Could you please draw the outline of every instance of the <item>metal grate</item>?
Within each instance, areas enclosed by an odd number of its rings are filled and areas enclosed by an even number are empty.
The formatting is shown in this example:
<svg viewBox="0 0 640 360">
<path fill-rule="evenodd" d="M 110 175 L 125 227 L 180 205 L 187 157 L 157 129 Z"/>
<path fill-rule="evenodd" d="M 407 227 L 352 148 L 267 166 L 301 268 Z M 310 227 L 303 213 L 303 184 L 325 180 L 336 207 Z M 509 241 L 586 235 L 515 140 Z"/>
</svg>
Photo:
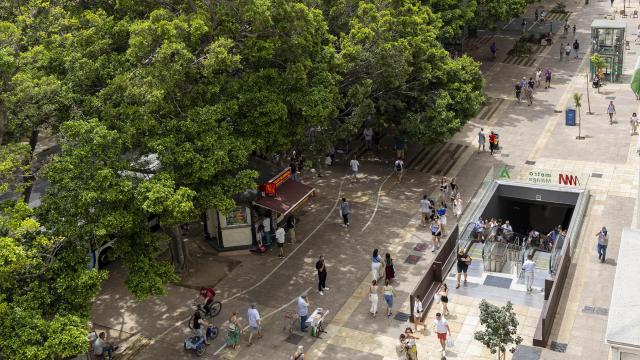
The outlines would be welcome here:
<svg viewBox="0 0 640 360">
<path fill-rule="evenodd" d="M 410 255 L 405 259 L 405 263 L 412 264 L 410 265 L 415 265 L 419 260 L 422 257 L 420 256 L 414 255 Z"/>
<path fill-rule="evenodd" d="M 608 314 L 608 310 L 609 309 L 605 308 L 590 306 L 584 306 L 582 310 L 583 313 L 599 315 L 607 316 Z"/>
<path fill-rule="evenodd" d="M 602 178 L 603 176 L 603 174 L 601 173 L 593 173 L 590 175 L 594 178 Z"/>
<path fill-rule="evenodd" d="M 509 289 L 510 287 L 513 279 L 500 277 L 489 275 L 487 275 L 484 282 L 484 285 L 491 286 L 492 286 Z"/>
<path fill-rule="evenodd" d="M 565 353 L 567 348 L 568 344 L 564 343 L 560 343 L 555 341 L 552 341 L 550 347 L 551 350 L 557 352 L 561 353 Z"/>
<path fill-rule="evenodd" d="M 508 154 L 501 154 L 501 157 L 506 157 L 504 158 L 511 156 Z"/>
<path fill-rule="evenodd" d="M 605 97 L 607 100 L 614 100 L 617 98 L 614 96 L 609 96 Z"/>
<path fill-rule="evenodd" d="M 410 316 L 408 313 L 401 312 L 397 312 L 394 317 L 394 319 L 403 322 L 405 322 L 409 320 Z"/>
<path fill-rule="evenodd" d="M 293 333 L 292 332 L 285 340 L 285 341 L 294 345 L 298 345 L 303 338 L 303 336 Z"/>
<path fill-rule="evenodd" d="M 536 161 L 527 160 L 526 162 L 525 160 L 525 164 L 528 165 L 535 165 L 536 163 Z"/>
<path fill-rule="evenodd" d="M 414 251 L 425 252 L 428 247 L 427 244 L 423 243 L 418 243 L 413 249 Z"/>
</svg>

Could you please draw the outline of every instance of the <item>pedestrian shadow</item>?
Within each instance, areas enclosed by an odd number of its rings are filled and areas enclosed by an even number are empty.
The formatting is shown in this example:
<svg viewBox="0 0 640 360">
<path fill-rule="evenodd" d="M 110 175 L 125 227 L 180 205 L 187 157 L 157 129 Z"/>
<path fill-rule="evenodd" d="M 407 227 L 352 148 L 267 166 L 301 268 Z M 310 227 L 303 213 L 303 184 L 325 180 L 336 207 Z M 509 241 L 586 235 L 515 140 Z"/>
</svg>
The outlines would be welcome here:
<svg viewBox="0 0 640 360">
<path fill-rule="evenodd" d="M 605 260 L 604 263 L 609 265 L 616 266 L 617 266 L 617 261 L 614 259 L 609 258 Z"/>
</svg>

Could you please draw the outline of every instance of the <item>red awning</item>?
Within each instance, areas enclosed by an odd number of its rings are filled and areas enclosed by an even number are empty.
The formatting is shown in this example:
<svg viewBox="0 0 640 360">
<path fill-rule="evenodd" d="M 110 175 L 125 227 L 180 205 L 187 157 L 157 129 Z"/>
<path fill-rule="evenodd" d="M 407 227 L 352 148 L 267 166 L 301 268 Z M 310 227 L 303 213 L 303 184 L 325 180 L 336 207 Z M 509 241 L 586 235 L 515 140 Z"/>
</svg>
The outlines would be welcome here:
<svg viewBox="0 0 640 360">
<path fill-rule="evenodd" d="M 311 187 L 300 182 L 289 179 L 277 187 L 277 197 L 259 197 L 255 202 L 255 204 L 272 210 L 283 216 L 289 213 L 302 203 L 316 191 Z"/>
</svg>

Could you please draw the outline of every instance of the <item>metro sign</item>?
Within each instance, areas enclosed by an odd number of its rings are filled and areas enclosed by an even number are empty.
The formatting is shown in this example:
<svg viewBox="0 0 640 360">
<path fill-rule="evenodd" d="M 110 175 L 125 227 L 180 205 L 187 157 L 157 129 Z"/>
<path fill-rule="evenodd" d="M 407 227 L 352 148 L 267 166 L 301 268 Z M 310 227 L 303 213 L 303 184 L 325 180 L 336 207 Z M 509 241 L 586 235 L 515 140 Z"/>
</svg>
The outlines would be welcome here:
<svg viewBox="0 0 640 360">
<path fill-rule="evenodd" d="M 563 185 L 576 186 L 580 186 L 580 184 L 578 176 L 574 175 L 558 173 L 558 184 Z"/>
</svg>

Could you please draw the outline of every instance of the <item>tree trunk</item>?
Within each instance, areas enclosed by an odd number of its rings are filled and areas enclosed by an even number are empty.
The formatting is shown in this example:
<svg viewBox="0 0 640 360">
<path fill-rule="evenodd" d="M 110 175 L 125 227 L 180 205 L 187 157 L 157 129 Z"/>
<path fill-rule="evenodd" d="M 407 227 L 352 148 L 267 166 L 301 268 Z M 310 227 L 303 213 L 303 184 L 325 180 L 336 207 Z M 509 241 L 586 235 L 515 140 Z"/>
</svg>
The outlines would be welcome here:
<svg viewBox="0 0 640 360">
<path fill-rule="evenodd" d="M 4 136 L 6 133 L 8 129 L 8 118 L 7 109 L 5 104 L 4 101 L 0 100 L 0 146 L 3 142 Z"/>
<path fill-rule="evenodd" d="M 170 249 L 172 262 L 177 272 L 182 272 L 188 269 L 189 260 L 190 258 L 187 246 L 185 240 L 182 236 L 182 231 L 178 225 L 170 225 L 166 226 L 162 226 L 163 230 L 171 239 Z"/>
</svg>

